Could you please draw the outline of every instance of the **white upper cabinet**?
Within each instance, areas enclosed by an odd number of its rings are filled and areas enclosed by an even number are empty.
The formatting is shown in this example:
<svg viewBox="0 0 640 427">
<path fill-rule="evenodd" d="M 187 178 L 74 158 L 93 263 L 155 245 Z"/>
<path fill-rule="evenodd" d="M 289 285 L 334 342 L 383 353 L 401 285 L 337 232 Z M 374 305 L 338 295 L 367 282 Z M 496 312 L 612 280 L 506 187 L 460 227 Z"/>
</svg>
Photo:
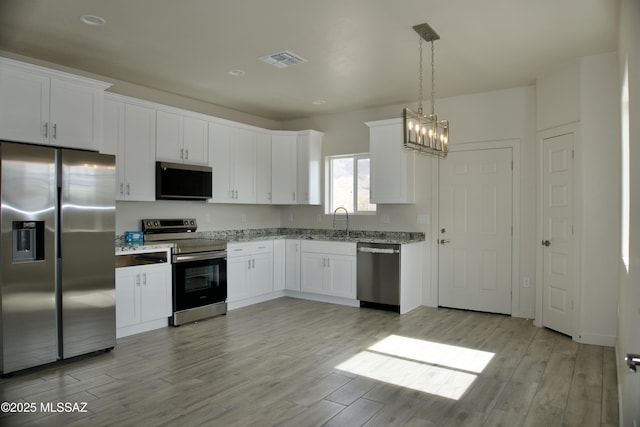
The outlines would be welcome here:
<svg viewBox="0 0 640 427">
<path fill-rule="evenodd" d="M 371 203 L 382 204 L 392 204 L 415 203 L 415 194 L 414 187 L 415 153 L 404 149 L 402 139 L 403 135 L 401 118 L 365 123 L 369 126 L 370 142 L 370 167 Z"/>
<path fill-rule="evenodd" d="M 182 114 L 159 110 L 158 109 L 156 119 L 156 160 L 182 163 L 199 164 L 208 164 L 208 125 L 206 121 L 196 118 L 186 116 Z"/>
<path fill-rule="evenodd" d="M 97 81 L 22 63 L 4 58 L 0 58 L 0 139 L 98 151 L 101 147 L 103 95 L 104 90 L 111 85 Z"/>
<path fill-rule="evenodd" d="M 292 132 L 283 131 L 272 133 L 271 159 L 272 169 L 272 204 L 297 204 L 297 132 Z"/>
<path fill-rule="evenodd" d="M 321 205 L 321 169 L 322 159 L 321 155 L 322 149 L 322 133 L 314 130 L 307 130 L 298 133 L 297 140 L 297 198 L 298 204 L 317 205 Z"/>
<path fill-rule="evenodd" d="M 256 155 L 257 133 L 250 130 L 217 123 L 209 123 L 209 140 L 210 150 L 209 163 L 213 170 L 213 196 L 211 201 L 215 203 L 256 203 Z"/>
<path fill-rule="evenodd" d="M 271 152 L 271 135 L 265 132 L 261 132 L 257 134 L 256 151 L 256 204 L 271 204 L 272 200 L 272 175 Z"/>
<path fill-rule="evenodd" d="M 103 152 L 116 155 L 116 200 L 143 201 L 155 201 L 155 144 L 156 118 L 155 109 L 144 107 L 146 106 L 126 102 L 127 97 L 109 94 L 105 100 L 104 111 L 104 133 Z"/>
<path fill-rule="evenodd" d="M 232 152 L 233 156 L 232 161 L 232 185 L 234 193 L 234 201 L 237 203 L 256 203 L 256 147 L 257 137 L 256 133 L 245 129 L 240 129 L 234 128 L 232 132 Z"/>
</svg>

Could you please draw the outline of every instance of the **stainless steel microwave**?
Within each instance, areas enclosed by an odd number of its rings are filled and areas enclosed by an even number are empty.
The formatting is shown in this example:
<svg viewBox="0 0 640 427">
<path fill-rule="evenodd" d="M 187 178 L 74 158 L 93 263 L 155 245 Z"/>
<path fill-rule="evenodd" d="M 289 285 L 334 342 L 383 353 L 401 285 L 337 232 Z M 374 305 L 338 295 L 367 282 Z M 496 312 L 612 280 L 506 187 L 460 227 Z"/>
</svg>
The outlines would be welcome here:
<svg viewBox="0 0 640 427">
<path fill-rule="evenodd" d="M 212 168 L 207 166 L 188 165 L 184 164 L 164 162 L 156 162 L 156 200 L 204 200 L 212 198 Z"/>
</svg>

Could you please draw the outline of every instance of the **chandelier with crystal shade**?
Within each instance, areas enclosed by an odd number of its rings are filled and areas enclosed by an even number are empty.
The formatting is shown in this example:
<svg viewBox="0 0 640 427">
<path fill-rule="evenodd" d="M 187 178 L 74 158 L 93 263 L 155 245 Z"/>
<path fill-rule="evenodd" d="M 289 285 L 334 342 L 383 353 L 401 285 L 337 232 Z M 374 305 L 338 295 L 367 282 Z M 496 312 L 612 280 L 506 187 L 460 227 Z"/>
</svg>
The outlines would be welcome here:
<svg viewBox="0 0 640 427">
<path fill-rule="evenodd" d="M 439 120 L 435 113 L 435 85 L 434 40 L 440 39 L 439 35 L 426 23 L 412 27 L 419 35 L 419 102 L 417 112 L 407 108 L 403 108 L 403 129 L 404 135 L 403 142 L 405 148 L 440 157 L 446 157 L 448 149 L 449 125 L 448 120 Z M 423 40 L 431 43 L 431 114 L 424 114 L 422 109 L 423 99 L 423 51 L 422 44 Z"/>
</svg>

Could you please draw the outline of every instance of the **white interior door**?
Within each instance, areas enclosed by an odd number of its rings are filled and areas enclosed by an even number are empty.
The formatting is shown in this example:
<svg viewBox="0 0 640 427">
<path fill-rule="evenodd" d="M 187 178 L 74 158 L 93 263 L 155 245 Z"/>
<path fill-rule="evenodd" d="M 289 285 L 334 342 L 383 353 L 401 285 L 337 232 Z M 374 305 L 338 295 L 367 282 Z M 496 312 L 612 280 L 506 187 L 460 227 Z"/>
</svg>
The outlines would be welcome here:
<svg viewBox="0 0 640 427">
<path fill-rule="evenodd" d="M 573 266 L 573 239 L 572 208 L 573 188 L 572 184 L 573 174 L 572 170 L 573 156 L 573 132 L 543 139 L 542 183 L 543 181 L 543 219 L 542 261 L 543 275 L 543 300 L 542 325 L 568 335 L 572 336 L 573 296 L 572 276 Z"/>
<path fill-rule="evenodd" d="M 512 192 L 512 148 L 450 152 L 446 160 L 440 161 L 439 178 L 439 282 L 439 306 L 511 314 Z"/>
</svg>

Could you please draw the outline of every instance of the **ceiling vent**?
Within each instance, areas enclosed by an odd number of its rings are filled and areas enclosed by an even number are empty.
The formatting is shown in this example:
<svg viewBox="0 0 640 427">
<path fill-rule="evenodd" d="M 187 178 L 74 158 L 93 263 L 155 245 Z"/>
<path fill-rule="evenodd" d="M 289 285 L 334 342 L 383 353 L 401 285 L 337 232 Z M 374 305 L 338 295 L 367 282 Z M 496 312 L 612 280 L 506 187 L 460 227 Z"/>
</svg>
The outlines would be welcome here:
<svg viewBox="0 0 640 427">
<path fill-rule="evenodd" d="M 278 68 L 283 68 L 294 65 L 307 62 L 307 60 L 289 51 L 283 51 L 264 56 L 257 58 L 263 61 Z"/>
</svg>

